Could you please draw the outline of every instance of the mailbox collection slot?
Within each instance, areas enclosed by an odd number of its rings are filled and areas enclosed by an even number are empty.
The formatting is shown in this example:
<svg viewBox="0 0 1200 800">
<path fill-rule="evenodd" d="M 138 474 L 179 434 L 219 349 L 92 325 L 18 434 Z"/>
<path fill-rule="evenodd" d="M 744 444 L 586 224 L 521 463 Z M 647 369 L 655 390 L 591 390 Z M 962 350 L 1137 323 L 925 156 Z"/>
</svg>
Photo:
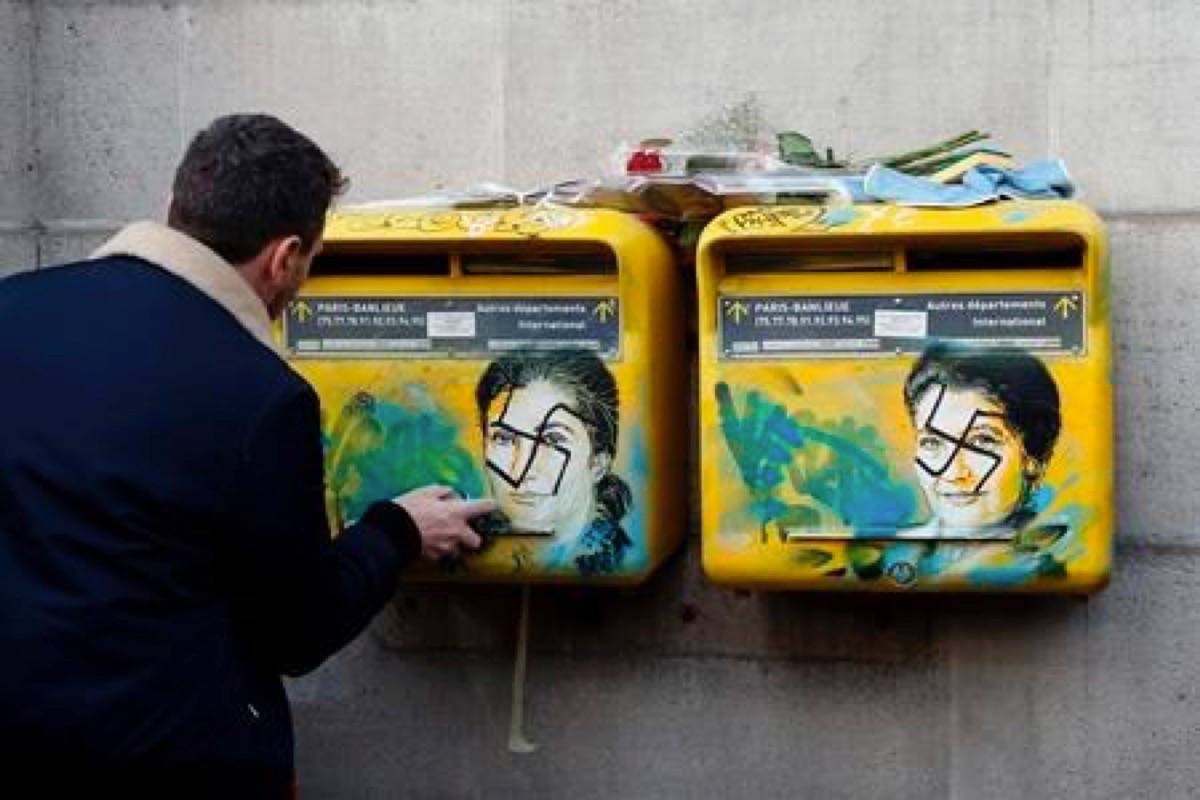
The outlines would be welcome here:
<svg viewBox="0 0 1200 800">
<path fill-rule="evenodd" d="M 926 242 L 900 242 L 880 241 L 877 247 L 854 249 L 831 245 L 809 246 L 798 240 L 790 244 L 793 249 L 784 250 L 775 245 L 767 249 L 753 250 L 738 248 L 727 252 L 724 261 L 725 275 L 738 275 L 837 272 L 918 272 L 996 270 L 1081 270 L 1084 265 L 1084 244 L 1072 236 L 1056 236 L 1028 239 L 999 239 L 988 241 L 957 242 L 949 238 Z"/>
<path fill-rule="evenodd" d="M 387 275 L 428 276 L 481 275 L 612 275 L 617 273 L 617 259 L 611 251 L 590 250 L 563 252 L 478 252 L 468 253 L 446 252 L 406 252 L 402 253 L 342 251 L 325 253 L 315 260 L 311 272 L 315 276 L 364 276 Z"/>
<path fill-rule="evenodd" d="M 350 276 L 399 275 L 448 276 L 452 272 L 450 255 L 444 252 L 434 253 L 338 252 L 328 252 L 315 258 L 311 271 L 312 276 Z"/>
<path fill-rule="evenodd" d="M 463 275 L 611 275 L 617 272 L 616 257 L 610 251 L 585 251 L 579 252 L 466 253 L 461 257 L 461 267 Z"/>
<path fill-rule="evenodd" d="M 895 269 L 893 249 L 874 251 L 818 252 L 765 252 L 733 253 L 726 259 L 726 272 L 731 275 L 742 274 L 809 272 L 888 271 Z"/>
<path fill-rule="evenodd" d="M 927 247 L 916 246 L 907 248 L 906 263 L 908 271 L 1008 270 L 1037 269 L 1071 270 L 1082 268 L 1084 261 L 1084 245 L 1078 242 L 1044 243 L 1034 241 L 1027 243 L 1004 243 L 964 246 L 949 244 Z"/>
</svg>

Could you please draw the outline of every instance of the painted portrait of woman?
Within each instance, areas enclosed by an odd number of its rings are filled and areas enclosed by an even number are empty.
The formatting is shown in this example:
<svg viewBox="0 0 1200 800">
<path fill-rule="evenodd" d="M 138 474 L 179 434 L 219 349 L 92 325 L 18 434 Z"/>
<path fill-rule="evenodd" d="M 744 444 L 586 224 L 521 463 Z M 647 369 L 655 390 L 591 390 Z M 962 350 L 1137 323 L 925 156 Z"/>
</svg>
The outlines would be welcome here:
<svg viewBox="0 0 1200 800">
<path fill-rule="evenodd" d="M 940 341 L 928 347 L 914 365 L 904 385 L 904 399 L 914 430 L 914 468 L 930 517 L 922 524 L 896 532 L 899 538 L 1009 540 L 1037 514 L 1030 503 L 1051 458 L 1061 427 L 1059 392 L 1051 375 L 1041 360 L 1023 351 L 976 348 Z"/>
<path fill-rule="evenodd" d="M 626 483 L 612 471 L 618 439 L 618 390 L 613 376 L 597 355 L 579 350 L 521 351 L 503 356 L 490 363 L 478 381 L 476 395 L 487 483 L 505 520 L 508 534 L 554 537 L 551 560 L 572 565 L 584 574 L 610 573 L 618 570 L 632 542 L 620 523 L 630 507 L 631 493 Z"/>
</svg>

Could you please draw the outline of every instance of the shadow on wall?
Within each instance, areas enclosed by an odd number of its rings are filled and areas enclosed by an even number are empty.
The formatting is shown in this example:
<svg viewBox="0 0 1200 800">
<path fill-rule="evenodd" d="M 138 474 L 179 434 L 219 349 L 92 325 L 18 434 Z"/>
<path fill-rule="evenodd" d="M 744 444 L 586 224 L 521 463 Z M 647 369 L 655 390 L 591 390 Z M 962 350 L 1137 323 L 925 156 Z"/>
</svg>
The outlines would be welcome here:
<svg viewBox="0 0 1200 800">
<path fill-rule="evenodd" d="M 532 592 L 530 651 L 536 654 L 605 657 L 679 657 L 924 665 L 938 658 L 941 641 L 956 631 L 978 629 L 996 642 L 1057 640 L 1087 612 L 1089 602 L 1103 602 L 1101 597 L 994 595 L 924 595 L 848 593 L 756 592 L 724 588 L 708 583 L 700 571 L 699 541 L 693 536 L 644 586 L 629 589 L 534 586 Z M 404 586 L 370 628 L 373 641 L 385 650 L 407 653 L 447 651 L 511 655 L 515 643 L 521 591 L 520 586 L 427 584 Z"/>
</svg>

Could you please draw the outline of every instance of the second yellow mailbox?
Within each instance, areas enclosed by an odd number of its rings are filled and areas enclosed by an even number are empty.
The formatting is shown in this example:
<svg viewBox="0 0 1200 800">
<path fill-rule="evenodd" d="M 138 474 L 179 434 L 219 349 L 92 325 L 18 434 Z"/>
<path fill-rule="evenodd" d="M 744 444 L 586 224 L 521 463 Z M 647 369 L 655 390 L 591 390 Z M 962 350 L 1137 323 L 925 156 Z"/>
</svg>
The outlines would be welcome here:
<svg viewBox="0 0 1200 800">
<path fill-rule="evenodd" d="M 280 335 L 295 368 L 316 385 L 324 411 L 328 511 L 335 527 L 359 516 L 370 502 L 432 483 L 449 485 L 466 497 L 494 496 L 500 512 L 483 521 L 488 543 L 483 552 L 424 571 L 425 578 L 455 580 L 638 583 L 678 544 L 685 522 L 686 400 L 677 276 L 669 251 L 654 231 L 635 218 L 610 211 L 518 207 L 498 210 L 403 210 L 340 213 L 328 221 L 324 251 L 303 291 L 287 311 Z"/>
<path fill-rule="evenodd" d="M 928 210 L 889 206 L 748 208 L 726 213 L 705 230 L 699 250 L 702 545 L 705 571 L 717 582 L 766 588 L 1087 592 L 1104 586 L 1110 570 L 1114 516 L 1113 426 L 1107 256 L 1102 227 L 1093 212 L 1071 202 L 1005 202 L 967 210 Z"/>
</svg>

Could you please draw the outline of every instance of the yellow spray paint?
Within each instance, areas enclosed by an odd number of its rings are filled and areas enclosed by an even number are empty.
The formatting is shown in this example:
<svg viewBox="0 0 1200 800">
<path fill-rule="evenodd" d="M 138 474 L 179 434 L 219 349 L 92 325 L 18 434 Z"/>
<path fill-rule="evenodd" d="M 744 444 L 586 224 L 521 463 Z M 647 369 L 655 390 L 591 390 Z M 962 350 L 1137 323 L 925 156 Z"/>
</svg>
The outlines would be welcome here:
<svg viewBox="0 0 1200 800">
<path fill-rule="evenodd" d="M 668 249 L 653 230 L 635 218 L 615 212 L 544 208 L 494 210 L 415 210 L 346 212 L 330 216 L 323 254 L 278 331 L 294 367 L 315 386 L 322 400 L 329 515 L 336 531 L 361 513 L 367 503 L 429 483 L 444 483 L 469 496 L 495 495 L 509 515 L 490 529 L 489 544 L 482 552 L 434 568 L 416 569 L 415 577 L 438 580 L 633 583 L 643 580 L 677 545 L 682 534 L 686 459 L 684 373 L 678 279 Z M 619 400 L 606 404 L 605 375 L 610 376 Z M 554 353 L 572 352 L 565 367 Z M 481 413 L 478 394 L 490 395 Z"/>
<path fill-rule="evenodd" d="M 698 256 L 700 436 L 703 564 L 713 581 L 766 588 L 1087 592 L 1104 586 L 1110 573 L 1114 516 L 1113 421 L 1107 251 L 1101 221 L 1081 205 L 1068 202 L 1006 202 L 965 210 L 930 210 L 889 206 L 740 208 L 713 220 L 701 239 Z"/>
</svg>

